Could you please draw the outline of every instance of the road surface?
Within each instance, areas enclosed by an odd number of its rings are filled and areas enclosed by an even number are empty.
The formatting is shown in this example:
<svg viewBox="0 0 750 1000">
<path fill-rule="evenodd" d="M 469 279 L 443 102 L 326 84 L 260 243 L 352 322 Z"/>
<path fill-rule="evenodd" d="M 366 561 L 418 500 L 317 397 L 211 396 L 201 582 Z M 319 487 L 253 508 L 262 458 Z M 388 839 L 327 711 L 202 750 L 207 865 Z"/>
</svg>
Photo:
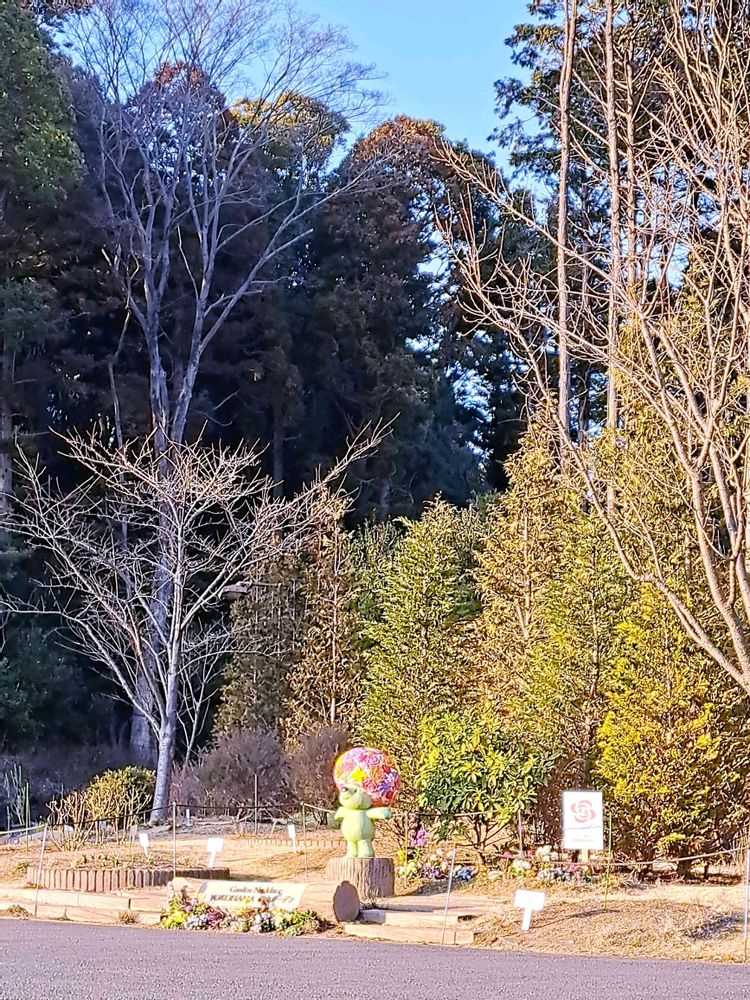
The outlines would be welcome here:
<svg viewBox="0 0 750 1000">
<path fill-rule="evenodd" d="M 397 945 L 328 938 L 281 939 L 273 937 L 181 932 L 0 919 L 0 1000 L 262 1000 L 724 1000 L 747 1000 L 750 996 L 750 966 L 576 958 L 509 953 L 486 950 Z"/>
</svg>

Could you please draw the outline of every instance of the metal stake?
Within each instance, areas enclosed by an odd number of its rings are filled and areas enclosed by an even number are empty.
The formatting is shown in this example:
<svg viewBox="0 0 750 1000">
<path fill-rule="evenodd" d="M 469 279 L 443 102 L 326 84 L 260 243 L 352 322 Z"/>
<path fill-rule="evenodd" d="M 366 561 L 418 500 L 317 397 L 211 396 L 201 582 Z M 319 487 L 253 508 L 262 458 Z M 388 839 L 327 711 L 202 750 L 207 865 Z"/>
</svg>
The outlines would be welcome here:
<svg viewBox="0 0 750 1000">
<path fill-rule="evenodd" d="M 254 826 L 254 835 L 258 837 L 258 776 L 256 772 L 254 776 L 254 813 L 255 817 Z"/>
<path fill-rule="evenodd" d="M 605 911 L 607 907 L 610 882 L 610 878 L 612 857 L 612 818 L 611 813 L 609 813 L 608 820 L 608 849 L 606 875 L 604 907 Z"/>
<path fill-rule="evenodd" d="M 306 806 L 303 801 L 302 808 L 302 823 L 303 839 L 304 865 L 305 877 L 308 878 L 308 862 L 307 843 L 306 834 L 307 830 L 306 817 Z"/>
<path fill-rule="evenodd" d="M 172 802 L 172 836 L 173 858 L 173 878 L 176 878 L 176 859 L 177 855 L 176 840 L 176 802 Z"/>
<path fill-rule="evenodd" d="M 456 848 L 454 846 L 452 853 L 446 897 L 444 912 L 444 917 L 441 940 L 441 944 L 444 944 L 446 931 L 449 904 L 454 873 L 456 852 Z"/>
<path fill-rule="evenodd" d="M 749 835 L 746 845 L 745 874 L 744 918 L 744 961 L 747 962 L 748 952 L 749 919 L 750 913 L 750 837 Z"/>
<path fill-rule="evenodd" d="M 37 918 L 38 898 L 42 874 L 42 867 L 48 829 L 48 822 L 47 822 L 44 829 L 42 839 L 36 884 L 36 888 L 34 906 L 34 917 Z"/>
</svg>

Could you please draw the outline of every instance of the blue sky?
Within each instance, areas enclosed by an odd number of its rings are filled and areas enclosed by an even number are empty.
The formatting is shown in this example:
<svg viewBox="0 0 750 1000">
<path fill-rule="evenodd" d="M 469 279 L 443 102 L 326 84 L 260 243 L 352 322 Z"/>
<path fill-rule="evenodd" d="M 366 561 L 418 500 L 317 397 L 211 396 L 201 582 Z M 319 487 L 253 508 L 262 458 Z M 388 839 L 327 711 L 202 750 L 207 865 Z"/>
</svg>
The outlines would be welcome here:
<svg viewBox="0 0 750 1000">
<path fill-rule="evenodd" d="M 378 86 L 390 96 L 382 115 L 383 119 L 399 112 L 417 118 L 432 118 L 445 125 L 449 136 L 454 140 L 467 139 L 474 148 L 492 151 L 487 137 L 495 126 L 493 83 L 497 78 L 515 74 L 504 40 L 511 34 L 514 25 L 527 20 L 526 0 L 354 0 L 302 0 L 303 7 L 326 22 L 343 26 L 357 49 L 357 56 L 362 62 L 373 63 L 387 77 Z"/>
</svg>

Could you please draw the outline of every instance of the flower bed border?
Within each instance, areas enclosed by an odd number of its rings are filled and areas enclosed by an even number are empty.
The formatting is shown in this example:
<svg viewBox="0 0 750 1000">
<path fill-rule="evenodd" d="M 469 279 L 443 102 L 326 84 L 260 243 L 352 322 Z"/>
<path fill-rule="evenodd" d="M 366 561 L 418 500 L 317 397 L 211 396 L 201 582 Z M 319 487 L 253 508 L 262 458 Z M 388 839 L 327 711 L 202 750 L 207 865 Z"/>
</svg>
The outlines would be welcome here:
<svg viewBox="0 0 750 1000">
<path fill-rule="evenodd" d="M 66 890 L 82 892 L 109 893 L 127 890 L 166 886 L 173 878 L 175 873 L 172 868 L 165 869 L 138 867 L 106 868 L 99 869 L 83 868 L 50 868 L 42 869 L 41 876 L 37 867 L 30 864 L 27 869 L 27 883 L 43 889 Z M 229 869 L 223 868 L 206 869 L 194 868 L 177 868 L 177 876 L 204 880 L 229 878 Z"/>
</svg>

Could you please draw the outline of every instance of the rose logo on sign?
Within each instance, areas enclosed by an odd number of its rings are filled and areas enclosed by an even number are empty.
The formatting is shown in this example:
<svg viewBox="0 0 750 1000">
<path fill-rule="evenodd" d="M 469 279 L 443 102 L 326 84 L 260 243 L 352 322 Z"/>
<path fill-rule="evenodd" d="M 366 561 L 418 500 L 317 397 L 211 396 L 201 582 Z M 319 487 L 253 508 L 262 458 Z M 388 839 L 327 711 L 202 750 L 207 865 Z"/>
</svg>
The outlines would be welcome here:
<svg viewBox="0 0 750 1000">
<path fill-rule="evenodd" d="M 591 801 L 587 799 L 582 799 L 575 802 L 571 805 L 571 812 L 576 823 L 583 824 L 590 824 L 596 819 L 597 813 Z"/>
<path fill-rule="evenodd" d="M 604 840 L 603 805 L 602 792 L 582 791 L 567 791 L 563 793 L 563 847 L 568 850 L 603 850 Z"/>
</svg>

